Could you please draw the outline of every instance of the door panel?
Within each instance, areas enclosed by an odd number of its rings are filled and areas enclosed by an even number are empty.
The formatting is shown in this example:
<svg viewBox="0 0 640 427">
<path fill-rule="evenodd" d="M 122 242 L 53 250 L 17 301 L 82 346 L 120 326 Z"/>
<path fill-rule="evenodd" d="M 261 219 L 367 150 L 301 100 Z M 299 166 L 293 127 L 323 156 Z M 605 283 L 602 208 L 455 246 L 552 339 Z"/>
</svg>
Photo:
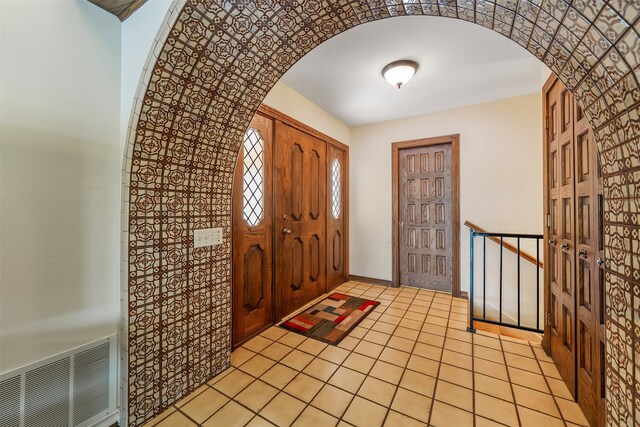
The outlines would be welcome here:
<svg viewBox="0 0 640 427">
<path fill-rule="evenodd" d="M 274 221 L 275 261 L 276 268 L 275 279 L 276 298 L 279 302 L 278 313 L 279 317 L 288 314 L 325 292 L 326 288 L 326 174 L 326 143 L 316 138 L 280 122 L 276 122 L 275 173 Z"/>
<path fill-rule="evenodd" d="M 256 114 L 250 125 L 239 153 L 235 171 L 233 193 L 233 289 L 233 342 L 235 346 L 273 322 L 272 295 L 272 151 L 273 120 Z"/>
<path fill-rule="evenodd" d="M 399 259 L 400 285 L 405 285 L 437 290 L 452 292 L 453 286 L 453 227 L 452 144 L 439 144 L 436 145 L 399 149 Z"/>
<path fill-rule="evenodd" d="M 347 223 L 346 210 L 346 201 L 347 155 L 345 151 L 329 143 L 327 147 L 327 203 L 327 235 L 330 240 L 327 246 L 327 290 L 331 290 L 347 281 L 346 263 L 347 249 L 345 240 Z"/>
</svg>

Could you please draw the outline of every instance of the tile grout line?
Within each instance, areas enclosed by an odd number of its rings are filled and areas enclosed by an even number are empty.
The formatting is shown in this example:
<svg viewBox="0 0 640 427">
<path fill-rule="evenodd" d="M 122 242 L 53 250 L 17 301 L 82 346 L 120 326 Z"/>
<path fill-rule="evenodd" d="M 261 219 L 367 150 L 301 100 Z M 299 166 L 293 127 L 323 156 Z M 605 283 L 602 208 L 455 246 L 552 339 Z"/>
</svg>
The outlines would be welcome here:
<svg viewBox="0 0 640 427">
<path fill-rule="evenodd" d="M 567 426 L 567 420 L 565 419 L 560 407 L 547 379 L 547 377 L 541 365 L 537 355 L 529 343 L 529 345 L 534 354 L 534 358 L 539 368 L 545 383 L 549 391 L 549 394 L 553 400 L 557 410 L 560 416 L 560 418 Z"/>
<path fill-rule="evenodd" d="M 523 425 L 520 417 L 520 413 L 519 406 L 517 402 L 514 390 L 513 383 L 511 379 L 511 375 L 509 371 L 509 366 L 507 362 L 505 352 L 502 341 L 500 334 L 498 337 L 499 342 L 506 373 L 507 375 L 507 379 L 510 388 L 514 406 L 516 410 L 516 414 L 519 425 Z"/>
</svg>

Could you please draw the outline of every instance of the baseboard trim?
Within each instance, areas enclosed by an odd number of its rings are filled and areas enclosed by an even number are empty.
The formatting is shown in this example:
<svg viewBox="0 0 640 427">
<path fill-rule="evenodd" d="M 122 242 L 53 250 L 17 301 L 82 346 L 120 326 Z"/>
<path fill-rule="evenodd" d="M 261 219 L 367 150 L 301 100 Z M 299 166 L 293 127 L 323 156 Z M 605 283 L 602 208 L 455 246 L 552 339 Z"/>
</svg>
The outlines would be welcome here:
<svg viewBox="0 0 640 427">
<path fill-rule="evenodd" d="M 464 299 L 468 300 L 469 298 L 468 292 L 466 291 L 460 291 L 460 296 L 458 297 Z"/>
<path fill-rule="evenodd" d="M 388 287 L 392 287 L 392 282 L 389 280 L 387 280 L 372 278 L 364 276 L 353 275 L 349 275 L 349 280 L 354 281 L 369 283 L 373 284 L 386 286 Z"/>
</svg>

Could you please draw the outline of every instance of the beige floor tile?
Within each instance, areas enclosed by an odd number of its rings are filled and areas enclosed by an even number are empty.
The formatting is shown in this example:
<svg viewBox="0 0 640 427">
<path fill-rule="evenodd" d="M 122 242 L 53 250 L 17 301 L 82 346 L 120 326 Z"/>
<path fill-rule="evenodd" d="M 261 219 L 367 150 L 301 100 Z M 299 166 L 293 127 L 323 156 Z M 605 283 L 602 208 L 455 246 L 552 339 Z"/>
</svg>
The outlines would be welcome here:
<svg viewBox="0 0 640 427">
<path fill-rule="evenodd" d="M 472 413 L 463 410 L 458 408 L 441 402 L 435 401 L 433 405 L 430 421 L 430 425 L 434 427 L 449 427 L 453 426 L 460 427 L 472 427 L 474 421 Z"/>
<path fill-rule="evenodd" d="M 315 339 L 309 338 L 300 344 L 296 349 L 313 355 L 317 355 L 328 346 L 326 343 L 317 340 Z"/>
<path fill-rule="evenodd" d="M 362 339 L 366 334 L 368 330 L 364 328 L 359 326 L 360 327 L 357 327 L 349 333 L 349 336 L 352 337 L 360 339 Z"/>
<path fill-rule="evenodd" d="M 476 372 L 474 386 L 475 390 L 507 401 L 513 402 L 513 395 L 510 383 L 506 381 L 504 381 L 491 377 L 477 373 Z"/>
<path fill-rule="evenodd" d="M 154 425 L 157 427 L 187 427 L 196 426 L 197 424 L 192 421 L 182 413 L 175 411 L 169 415 L 157 424 Z"/>
<path fill-rule="evenodd" d="M 449 330 L 453 330 L 452 329 L 460 331 L 466 331 L 466 330 L 468 326 L 468 322 L 466 321 L 459 321 L 451 319 L 452 320 L 449 320 L 448 326 Z"/>
<path fill-rule="evenodd" d="M 553 361 L 551 357 L 547 355 L 543 348 L 541 347 L 536 346 L 532 346 L 535 355 L 538 360 L 544 362 L 549 363 L 553 363 Z"/>
<path fill-rule="evenodd" d="M 349 369 L 345 367 L 339 367 L 333 375 L 328 383 L 347 391 L 351 393 L 356 393 L 366 377 L 365 375 L 359 372 Z"/>
<path fill-rule="evenodd" d="M 399 327 L 394 331 L 393 335 L 402 338 L 408 339 L 414 341 L 416 340 L 420 333 L 420 331 L 411 329 L 402 328 Z"/>
<path fill-rule="evenodd" d="M 427 426 L 426 422 L 422 422 L 409 417 L 403 414 L 401 414 L 395 411 L 389 411 L 386 418 L 384 426 L 387 427 L 425 427 Z"/>
<path fill-rule="evenodd" d="M 390 408 L 400 413 L 411 417 L 423 422 L 427 422 L 432 401 L 430 398 L 422 395 L 399 387 Z"/>
<path fill-rule="evenodd" d="M 446 349 L 469 355 L 472 354 L 472 344 L 447 337 L 444 347 Z"/>
<path fill-rule="evenodd" d="M 415 303 L 411 305 L 410 305 L 408 309 L 408 310 L 416 313 L 423 314 L 425 315 L 425 321 L 426 319 L 426 314 L 429 312 L 429 305 L 424 305 L 419 303 Z"/>
<path fill-rule="evenodd" d="M 328 381 L 329 379 L 337 369 L 339 365 L 317 358 L 313 359 L 303 371 L 306 374 L 313 377 L 318 379 L 324 382 Z"/>
<path fill-rule="evenodd" d="M 473 339 L 473 343 L 476 345 L 482 346 L 498 350 L 501 350 L 501 344 L 499 339 L 482 335 L 476 334 Z"/>
<path fill-rule="evenodd" d="M 371 427 L 382 426 L 387 410 L 387 408 L 359 397 L 355 397 L 351 403 L 344 416 L 345 421 L 357 427 Z"/>
<path fill-rule="evenodd" d="M 411 304 L 413 300 L 413 297 L 398 296 L 397 298 L 396 296 L 395 302 L 405 303 L 407 304 Z"/>
<path fill-rule="evenodd" d="M 532 372 L 520 369 L 509 367 L 508 369 L 510 377 L 512 383 L 516 384 L 546 393 L 550 393 L 549 392 L 545 379 L 541 374 L 537 374 Z"/>
<path fill-rule="evenodd" d="M 340 418 L 348 407 L 353 397 L 353 395 L 345 391 L 331 385 L 327 384 L 320 391 L 311 402 L 311 405 L 316 407 L 336 417 Z"/>
<path fill-rule="evenodd" d="M 404 367 L 407 365 L 410 354 L 405 352 L 400 351 L 392 348 L 386 347 L 379 356 L 379 360 L 380 360 L 399 366 Z"/>
<path fill-rule="evenodd" d="M 260 415 L 278 426 L 288 426 L 292 424 L 305 407 L 305 403 L 292 397 L 285 393 L 280 393 L 274 397 L 260 413 Z"/>
<path fill-rule="evenodd" d="M 428 324 L 446 327 L 449 322 L 447 318 L 444 318 L 432 315 L 427 315 L 423 329 L 427 329 L 430 327 Z"/>
<path fill-rule="evenodd" d="M 418 321 L 405 318 L 400 322 L 399 327 L 402 328 L 406 328 L 415 330 L 419 331 L 422 329 L 423 323 L 422 321 Z"/>
<path fill-rule="evenodd" d="M 474 371 L 489 376 L 496 378 L 501 380 L 508 381 L 507 368 L 503 363 L 498 363 L 478 358 L 474 358 Z"/>
<path fill-rule="evenodd" d="M 433 395 L 436 383 L 436 379 L 433 377 L 409 370 L 405 370 L 401 381 L 400 386 L 407 389 L 429 397 L 433 397 Z"/>
<path fill-rule="evenodd" d="M 514 404 L 491 396 L 476 392 L 475 395 L 475 413 L 488 419 L 496 421 L 509 426 L 518 426 L 518 417 L 516 412 L 516 408 Z"/>
<path fill-rule="evenodd" d="M 447 339 L 451 338 L 456 340 L 461 341 L 468 343 L 472 343 L 473 337 L 474 334 L 464 331 L 451 330 L 448 332 Z"/>
<path fill-rule="evenodd" d="M 441 310 L 437 309 L 432 306 L 430 310 L 429 311 L 429 315 L 445 318 L 445 319 L 449 317 L 450 312 L 447 310 Z"/>
<path fill-rule="evenodd" d="M 371 319 L 367 317 L 367 318 L 363 320 L 359 323 L 359 327 L 365 328 L 366 329 L 370 329 L 373 325 L 375 322 L 371 320 Z"/>
<path fill-rule="evenodd" d="M 382 361 L 378 360 L 375 363 L 369 374 L 369 376 L 377 378 L 385 381 L 395 385 L 399 383 L 401 378 L 403 374 L 404 368 Z"/>
<path fill-rule="evenodd" d="M 176 403 L 175 406 L 179 408 L 185 405 L 192 400 L 209 388 L 206 384 L 204 384 L 196 389 L 188 395 Z"/>
<path fill-rule="evenodd" d="M 297 350 L 292 351 L 279 362 L 294 369 L 298 371 L 302 371 L 314 358 L 310 355 Z"/>
<path fill-rule="evenodd" d="M 412 307 L 410 306 L 408 311 L 405 314 L 404 318 L 417 321 L 422 322 L 426 319 L 426 314 L 422 313 L 419 313 L 415 311 L 411 311 Z M 417 305 L 421 307 L 423 306 Z"/>
<path fill-rule="evenodd" d="M 272 360 L 267 358 L 260 355 L 257 355 L 252 358 L 240 366 L 239 369 L 255 377 L 259 377 L 272 367 L 276 363 Z"/>
<path fill-rule="evenodd" d="M 339 348 L 342 348 L 351 351 L 355 348 L 360 341 L 359 339 L 352 337 L 348 336 L 342 340 L 338 345 Z"/>
<path fill-rule="evenodd" d="M 471 356 L 456 352 L 444 349 L 442 356 L 442 362 L 448 364 L 469 370 L 472 370 L 473 365 Z"/>
<path fill-rule="evenodd" d="M 560 417 L 556 405 L 552 396 L 548 394 L 537 391 L 517 385 L 513 385 L 513 389 L 516 403 L 521 406 L 524 406 L 555 417 Z"/>
<path fill-rule="evenodd" d="M 255 412 L 260 411 L 279 391 L 279 390 L 259 380 L 258 379 L 236 396 L 234 400 L 242 404 Z"/>
<path fill-rule="evenodd" d="M 252 382 L 255 381 L 253 377 L 241 371 L 237 370 L 228 375 L 224 378 L 213 385 L 214 388 L 226 395 L 230 397 L 235 397 L 238 393 Z"/>
<path fill-rule="evenodd" d="M 380 321 L 378 321 L 372 326 L 371 331 L 376 331 L 388 334 L 393 334 L 396 328 L 396 325 L 391 324 Z"/>
<path fill-rule="evenodd" d="M 213 378 L 208 382 L 209 386 L 214 384 L 225 377 L 227 375 L 236 370 L 236 368 L 232 366 L 230 366 L 230 367 L 220 373 Z"/>
<path fill-rule="evenodd" d="M 395 393 L 397 387 L 396 386 L 369 376 L 367 377 L 357 393 L 360 396 L 386 407 L 390 405 Z"/>
<path fill-rule="evenodd" d="M 414 354 L 415 355 L 411 355 L 409 361 L 406 368 L 412 370 L 435 377 L 436 377 L 440 366 L 439 362 L 432 359 L 425 358 Z"/>
<path fill-rule="evenodd" d="M 278 327 L 271 327 L 265 331 L 260 334 L 262 336 L 269 339 L 276 341 L 289 332 L 285 329 Z"/>
<path fill-rule="evenodd" d="M 371 330 L 364 336 L 363 340 L 372 342 L 373 343 L 385 346 L 389 340 L 391 336 L 388 334 L 373 330 Z"/>
<path fill-rule="evenodd" d="M 526 370 L 535 373 L 541 373 L 537 360 L 534 358 L 530 358 L 509 353 L 504 353 L 507 365 L 513 367 L 520 369 Z"/>
<path fill-rule="evenodd" d="M 435 335 L 439 335 L 444 337 L 446 334 L 447 330 L 446 326 L 441 326 L 432 324 L 428 324 L 426 322 L 422 329 L 422 332 L 427 332 Z"/>
<path fill-rule="evenodd" d="M 353 351 L 360 354 L 369 356 L 375 358 L 377 358 L 384 348 L 384 346 L 363 340 L 355 347 Z"/>
<path fill-rule="evenodd" d="M 416 343 L 416 344 L 413 350 L 413 354 L 423 357 L 429 358 L 435 360 L 440 360 L 442 353 L 442 349 L 443 348 L 427 344 L 420 343 Z"/>
<path fill-rule="evenodd" d="M 281 364 L 276 364 L 264 374 L 259 378 L 263 381 L 279 389 L 281 389 L 290 381 L 297 375 L 297 371 L 293 370 L 293 369 Z"/>
<path fill-rule="evenodd" d="M 283 344 L 294 348 L 296 347 L 304 341 L 307 339 L 303 336 L 299 334 L 292 332 L 287 332 L 286 334 L 281 337 L 278 341 Z"/>
<path fill-rule="evenodd" d="M 292 348 L 282 344 L 278 342 L 275 342 L 260 352 L 260 355 L 264 356 L 273 360 L 278 361 L 287 355 L 292 349 Z"/>
<path fill-rule="evenodd" d="M 387 313 L 384 313 L 378 320 L 379 322 L 383 322 L 392 325 L 397 326 L 403 318 L 399 316 L 395 316 Z"/>
<path fill-rule="evenodd" d="M 242 346 L 231 353 L 231 366 L 237 367 L 244 363 L 256 354 L 256 353 L 247 349 Z"/>
<path fill-rule="evenodd" d="M 442 364 L 439 371 L 438 378 L 448 382 L 452 383 L 468 388 L 473 389 L 473 376 L 471 371 L 464 369 L 451 365 L 446 364 Z"/>
<path fill-rule="evenodd" d="M 243 345 L 244 348 L 258 353 L 273 343 L 273 341 L 269 339 L 265 338 L 261 336 L 256 336 L 244 344 Z"/>
<path fill-rule="evenodd" d="M 487 360 L 492 361 L 503 361 L 503 354 L 500 350 L 482 346 L 475 344 L 473 351 L 474 356 Z"/>
<path fill-rule="evenodd" d="M 588 426 L 589 424 L 578 404 L 574 401 L 567 400 L 559 398 L 555 398 L 562 414 L 562 416 L 566 421 L 570 422 L 584 426 Z"/>
<path fill-rule="evenodd" d="M 174 406 L 170 406 L 163 412 L 159 415 L 154 418 L 144 425 L 144 427 L 154 427 L 158 425 L 162 421 L 168 417 L 176 411 L 176 409 Z"/>
<path fill-rule="evenodd" d="M 550 416 L 530 409 L 522 406 L 518 406 L 518 411 L 522 427 L 563 427 L 564 424 L 561 419 Z"/>
<path fill-rule="evenodd" d="M 243 426 L 251 420 L 255 416 L 252 412 L 233 401 L 230 401 L 222 408 L 206 421 L 202 426 L 209 427 L 239 427 Z"/>
<path fill-rule="evenodd" d="M 516 354 L 522 356 L 532 358 L 536 358 L 530 345 L 511 342 L 507 341 L 503 341 L 502 344 L 503 350 L 508 353 Z"/>
<path fill-rule="evenodd" d="M 468 411 L 473 411 L 473 394 L 472 390 L 440 380 L 438 381 L 435 396 L 436 400 L 456 406 Z"/>
<path fill-rule="evenodd" d="M 475 415 L 475 427 L 502 427 L 505 425 L 494 421 L 486 419 L 486 418 Z M 518 424 L 517 424 L 512 427 L 518 427 Z"/>
<path fill-rule="evenodd" d="M 320 358 L 328 361 L 333 363 L 340 364 L 344 361 L 349 354 L 349 351 L 335 346 L 328 346 L 317 356 Z"/>
<path fill-rule="evenodd" d="M 550 363 L 539 361 L 540 365 L 545 376 L 557 379 L 562 379 L 557 368 L 554 363 Z"/>
<path fill-rule="evenodd" d="M 207 387 L 207 389 L 181 407 L 181 411 L 188 415 L 192 419 L 198 423 L 202 423 L 214 413 L 226 404 L 230 400 L 226 396 L 214 389 Z"/>
<path fill-rule="evenodd" d="M 565 381 L 557 379 L 548 377 L 546 379 L 548 382 L 552 392 L 554 396 L 570 400 L 573 400 L 573 398 L 567 387 Z"/>
<path fill-rule="evenodd" d="M 348 356 L 346 360 L 344 361 L 343 366 L 357 371 L 366 374 L 368 373 L 375 362 L 375 359 L 356 353 L 352 353 L 352 354 Z"/>
<path fill-rule="evenodd" d="M 308 403 L 313 399 L 318 392 L 323 386 L 323 382 L 304 374 L 298 374 L 283 390 L 295 397 Z"/>
<path fill-rule="evenodd" d="M 393 336 L 387 341 L 387 346 L 404 352 L 411 353 L 415 345 L 415 341 L 395 336 Z"/>
<path fill-rule="evenodd" d="M 332 427 L 337 425 L 338 419 L 330 415 L 311 406 L 308 406 L 300 415 L 296 420 L 293 425 L 295 427 L 318 427 L 323 426 Z"/>
<path fill-rule="evenodd" d="M 244 427 L 273 427 L 274 425 L 260 416 L 256 416 Z"/>
</svg>

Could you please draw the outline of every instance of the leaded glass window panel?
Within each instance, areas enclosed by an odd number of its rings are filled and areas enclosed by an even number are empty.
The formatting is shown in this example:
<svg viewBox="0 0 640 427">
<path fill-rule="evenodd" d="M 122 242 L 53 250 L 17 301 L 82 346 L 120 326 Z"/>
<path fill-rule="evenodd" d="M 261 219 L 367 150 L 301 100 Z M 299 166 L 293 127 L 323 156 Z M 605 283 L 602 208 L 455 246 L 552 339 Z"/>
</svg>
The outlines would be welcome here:
<svg viewBox="0 0 640 427">
<path fill-rule="evenodd" d="M 243 192 L 243 217 L 249 225 L 254 226 L 258 224 L 262 219 L 264 215 L 264 141 L 258 130 L 251 128 L 246 133 L 243 144 L 244 151 Z"/>
<path fill-rule="evenodd" d="M 338 159 L 334 159 L 331 166 L 331 188 L 332 200 L 331 205 L 332 215 L 335 219 L 339 219 L 341 208 L 341 167 L 340 163 Z"/>
</svg>

